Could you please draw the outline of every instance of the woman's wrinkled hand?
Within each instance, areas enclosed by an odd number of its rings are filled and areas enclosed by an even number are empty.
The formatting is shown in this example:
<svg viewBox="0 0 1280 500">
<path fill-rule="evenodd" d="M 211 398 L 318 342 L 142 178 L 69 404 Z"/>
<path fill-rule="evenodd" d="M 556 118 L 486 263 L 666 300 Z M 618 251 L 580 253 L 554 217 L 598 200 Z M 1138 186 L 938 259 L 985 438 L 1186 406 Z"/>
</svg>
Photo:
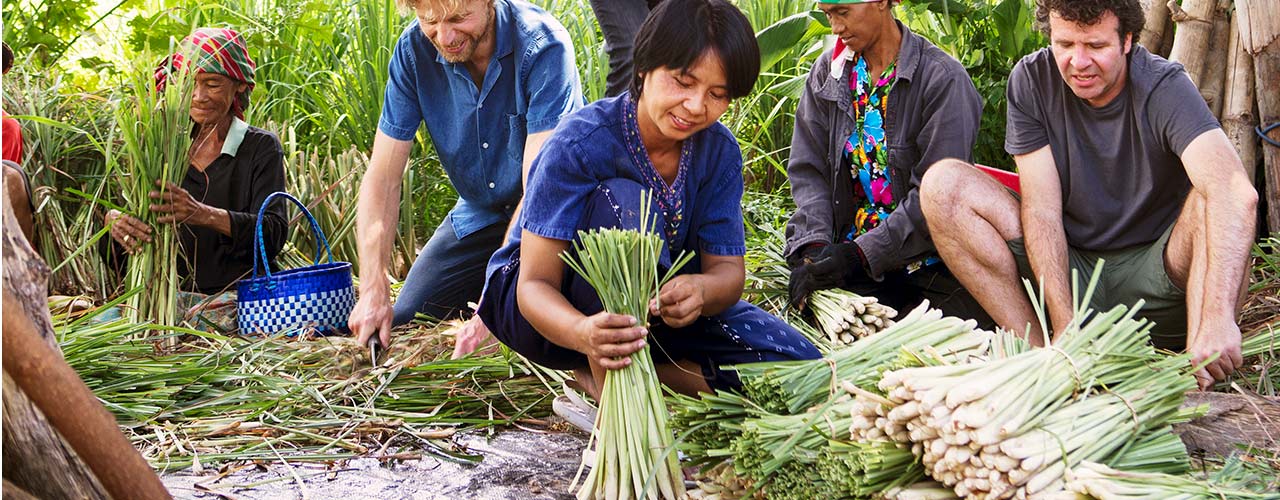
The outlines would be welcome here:
<svg viewBox="0 0 1280 500">
<path fill-rule="evenodd" d="M 143 245 L 151 242 L 151 228 L 140 220 L 112 208 L 104 217 L 105 224 L 110 227 L 109 231 L 113 240 L 125 248 L 129 254 L 136 254 Z"/>
<path fill-rule="evenodd" d="M 156 184 L 163 190 L 150 192 L 149 197 L 161 203 L 150 205 L 150 209 L 158 214 L 157 222 L 162 224 L 175 223 L 197 225 L 205 225 L 203 216 L 209 207 L 198 201 L 186 190 L 172 182 L 164 183 L 157 179 Z"/>
</svg>

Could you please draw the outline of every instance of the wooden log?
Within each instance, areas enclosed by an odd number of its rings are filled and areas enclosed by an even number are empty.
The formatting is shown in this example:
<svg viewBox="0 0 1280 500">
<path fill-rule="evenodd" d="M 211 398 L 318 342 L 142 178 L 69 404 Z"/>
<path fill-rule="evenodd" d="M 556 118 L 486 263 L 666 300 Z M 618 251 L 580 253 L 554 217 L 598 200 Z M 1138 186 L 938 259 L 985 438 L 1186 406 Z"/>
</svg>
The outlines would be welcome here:
<svg viewBox="0 0 1280 500">
<path fill-rule="evenodd" d="M 1180 7 L 1174 0 L 1170 0 L 1167 4 L 1171 12 L 1171 18 L 1176 26 L 1175 36 L 1169 59 L 1181 63 L 1195 84 L 1200 87 L 1206 64 L 1207 49 L 1211 42 L 1213 25 L 1213 15 L 1219 0 L 1184 0 Z"/>
<path fill-rule="evenodd" d="M 3 227 L 0 231 L 0 236 L 3 256 L 2 287 L 6 293 L 11 293 L 20 300 L 17 305 L 21 309 L 13 309 L 33 321 L 41 337 L 61 356 L 60 350 L 57 345 L 47 304 L 49 278 L 51 271 L 19 230 L 15 230 L 19 225 L 9 201 L 7 189 L 0 189 L 0 208 L 3 212 Z"/>
<path fill-rule="evenodd" d="M 1164 0 L 1143 0 L 1142 5 L 1146 15 L 1143 28 L 1138 38 L 1138 43 L 1154 54 L 1160 54 L 1163 48 L 1163 43 L 1166 30 L 1168 30 L 1170 22 L 1170 12 Z"/>
<path fill-rule="evenodd" d="M 40 500 L 40 499 L 16 485 L 7 480 L 3 480 L 2 495 L 3 500 Z"/>
<path fill-rule="evenodd" d="M 1190 451 L 1204 451 L 1226 457 L 1235 452 L 1239 444 L 1251 446 L 1263 452 L 1280 453 L 1280 400 L 1232 393 L 1193 392 L 1188 394 L 1183 408 L 1208 404 L 1210 408 L 1205 415 L 1192 421 L 1174 426 L 1174 432 L 1179 435 Z"/>
<path fill-rule="evenodd" d="M 1273 0 L 1236 0 L 1236 11 L 1239 18 L 1238 27 L 1245 50 L 1253 55 L 1255 72 L 1255 92 L 1258 98 L 1259 122 L 1264 126 L 1280 122 L 1280 75 L 1280 3 Z M 1280 231 L 1280 147 L 1264 143 L 1261 148 L 1265 167 L 1265 186 L 1258 191 L 1266 198 L 1268 207 L 1267 220 L 1270 231 Z M 1280 144 L 1280 129 L 1272 130 L 1268 137 Z"/>
<path fill-rule="evenodd" d="M 1255 55 L 1264 48 L 1270 46 L 1280 35 L 1280 4 L 1272 0 L 1235 0 L 1236 14 L 1239 18 L 1238 26 L 1246 51 Z"/>
<path fill-rule="evenodd" d="M 1238 153 L 1251 183 L 1256 181 L 1259 140 L 1254 130 L 1257 116 L 1253 113 L 1255 102 L 1254 59 L 1244 48 L 1238 28 L 1239 16 L 1233 16 L 1230 29 L 1227 70 L 1227 78 L 1221 122 L 1223 129 Z"/>
<path fill-rule="evenodd" d="M 15 296 L 6 291 L 3 296 L 3 333 L 0 337 L 0 355 L 3 359 L 3 369 L 25 393 L 99 480 L 112 498 L 166 499 L 171 498 L 155 473 L 120 431 L 113 415 L 108 412 L 70 366 L 41 338 L 29 319 L 15 312 L 22 310 Z"/>
<path fill-rule="evenodd" d="M 1167 59 L 1169 58 L 1174 39 L 1175 31 L 1170 22 L 1170 26 L 1164 32 L 1164 36 L 1161 42 L 1160 48 L 1158 55 Z"/>
<path fill-rule="evenodd" d="M 1210 44 L 1206 52 L 1206 61 L 1199 88 L 1201 94 L 1214 116 L 1221 119 L 1223 106 L 1223 89 L 1225 84 L 1227 63 L 1229 56 L 1229 48 L 1231 40 L 1231 17 L 1230 12 L 1232 0 L 1218 0 L 1218 4 L 1214 11 L 1213 31 Z"/>
<path fill-rule="evenodd" d="M 104 500 L 108 498 L 102 486 L 49 423 L 6 372 L 3 376 L 3 471 L 5 482 L 5 498 L 9 498 L 10 483 L 36 498 L 56 498 Z"/>
</svg>

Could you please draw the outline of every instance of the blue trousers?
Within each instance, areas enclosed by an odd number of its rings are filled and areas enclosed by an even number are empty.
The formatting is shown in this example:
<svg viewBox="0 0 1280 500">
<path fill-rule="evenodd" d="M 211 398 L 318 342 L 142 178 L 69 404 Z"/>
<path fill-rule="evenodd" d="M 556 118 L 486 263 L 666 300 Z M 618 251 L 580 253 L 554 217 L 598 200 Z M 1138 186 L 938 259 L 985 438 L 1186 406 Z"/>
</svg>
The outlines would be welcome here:
<svg viewBox="0 0 1280 500">
<path fill-rule="evenodd" d="M 486 266 L 490 257 L 502 243 L 506 227 L 506 222 L 493 224 L 462 239 L 457 238 L 448 219 L 441 223 L 415 260 L 406 278 L 394 307 L 393 321 L 395 325 L 407 324 L 420 312 L 436 319 L 449 319 L 467 310 L 467 302 L 477 300 L 481 294 Z"/>
<path fill-rule="evenodd" d="M 659 364 L 687 360 L 699 364 L 707 384 L 714 389 L 737 389 L 742 385 L 735 372 L 721 366 L 766 361 L 813 359 L 821 357 L 819 352 L 803 335 L 780 319 L 744 301 L 740 301 L 718 315 L 699 317 L 693 324 L 680 328 L 672 328 L 655 319 L 650 325 L 649 343 L 654 361 Z M 569 370 L 589 367 L 588 360 L 583 354 L 552 343 L 527 322 L 517 304 L 517 281 L 520 264 L 518 254 L 511 263 L 495 271 L 491 277 L 478 315 L 501 342 L 538 364 L 556 369 Z M 642 188 L 638 182 L 622 179 L 612 179 L 601 184 L 589 198 L 579 229 L 608 228 L 639 229 L 638 210 L 624 207 L 638 207 Z M 561 293 L 584 315 L 593 315 L 603 310 L 600 300 L 589 284 L 566 266 Z M 664 247 L 659 266 L 665 270 L 671 264 L 670 251 Z"/>
</svg>

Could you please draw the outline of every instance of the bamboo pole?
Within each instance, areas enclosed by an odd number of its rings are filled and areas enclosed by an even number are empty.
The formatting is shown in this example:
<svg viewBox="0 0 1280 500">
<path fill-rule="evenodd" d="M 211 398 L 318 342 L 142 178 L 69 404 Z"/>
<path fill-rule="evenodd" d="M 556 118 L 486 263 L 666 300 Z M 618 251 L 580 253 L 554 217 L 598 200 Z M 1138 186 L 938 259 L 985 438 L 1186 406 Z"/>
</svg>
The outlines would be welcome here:
<svg viewBox="0 0 1280 500">
<path fill-rule="evenodd" d="M 1165 30 L 1163 36 L 1159 50 L 1158 55 L 1167 59 L 1169 58 L 1171 49 L 1173 44 L 1175 31 L 1172 27 L 1172 22 L 1170 27 Z"/>
<path fill-rule="evenodd" d="M 1236 9 L 1239 20 L 1238 25 L 1242 43 L 1246 51 L 1254 56 L 1255 81 L 1260 123 L 1264 126 L 1280 122 L 1280 90 L 1280 58 L 1280 3 L 1273 0 L 1236 0 Z M 1280 147 L 1264 143 L 1262 150 L 1265 166 L 1265 187 L 1259 190 L 1261 195 L 1266 197 L 1268 209 L 1267 220 L 1271 231 L 1280 230 Z M 1280 142 L 1280 128 L 1268 134 L 1272 141 Z"/>
<path fill-rule="evenodd" d="M 1214 11 L 1212 37 L 1206 55 L 1206 61 L 1199 88 L 1201 94 L 1214 116 L 1221 118 L 1223 106 L 1223 89 L 1225 84 L 1227 64 L 1229 57 L 1229 46 L 1231 42 L 1231 17 L 1230 12 L 1232 0 L 1218 0 L 1218 4 Z"/>
<path fill-rule="evenodd" d="M 1170 20 L 1170 12 L 1164 0 L 1143 0 L 1142 4 L 1146 14 L 1144 26 L 1139 36 L 1138 43 L 1154 54 L 1161 54 L 1165 33 L 1169 26 Z"/>
<path fill-rule="evenodd" d="M 10 376 L 92 471 L 112 498 L 167 499 L 171 497 L 152 469 L 118 429 L 115 419 L 102 405 L 70 366 L 41 340 L 30 320 L 16 311 L 21 310 L 17 298 L 6 292 L 3 297 L 3 333 L 0 338 L 4 372 Z"/>
<path fill-rule="evenodd" d="M 1171 18 L 1176 26 L 1174 42 L 1168 59 L 1181 63 L 1196 86 L 1200 87 L 1206 64 L 1207 49 L 1211 42 L 1214 14 L 1218 0 L 1185 0 L 1181 6 L 1172 0 L 1167 4 L 1171 12 Z"/>
<path fill-rule="evenodd" d="M 1251 183 L 1256 182 L 1259 140 L 1254 131 L 1257 115 L 1254 114 L 1255 90 L 1254 62 L 1252 56 L 1246 51 L 1238 27 L 1240 17 L 1233 16 L 1230 27 L 1227 72 L 1227 78 L 1221 122 L 1224 130 L 1238 153 Z"/>
</svg>

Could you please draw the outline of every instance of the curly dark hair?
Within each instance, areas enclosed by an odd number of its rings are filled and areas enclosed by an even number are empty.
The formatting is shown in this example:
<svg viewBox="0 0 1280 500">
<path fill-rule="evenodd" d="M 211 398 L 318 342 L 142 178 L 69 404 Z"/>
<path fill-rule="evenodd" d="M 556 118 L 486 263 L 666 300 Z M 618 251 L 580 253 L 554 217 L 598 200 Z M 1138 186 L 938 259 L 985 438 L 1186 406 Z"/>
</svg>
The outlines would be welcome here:
<svg viewBox="0 0 1280 500">
<path fill-rule="evenodd" d="M 1035 13 L 1036 25 L 1047 37 L 1050 33 L 1049 26 L 1050 12 L 1055 13 L 1065 20 L 1087 26 L 1091 26 L 1100 22 L 1104 14 L 1109 10 L 1119 19 L 1119 34 L 1122 42 L 1126 35 L 1132 35 L 1135 42 L 1145 23 L 1145 15 L 1138 0 L 1038 0 Z"/>
</svg>

